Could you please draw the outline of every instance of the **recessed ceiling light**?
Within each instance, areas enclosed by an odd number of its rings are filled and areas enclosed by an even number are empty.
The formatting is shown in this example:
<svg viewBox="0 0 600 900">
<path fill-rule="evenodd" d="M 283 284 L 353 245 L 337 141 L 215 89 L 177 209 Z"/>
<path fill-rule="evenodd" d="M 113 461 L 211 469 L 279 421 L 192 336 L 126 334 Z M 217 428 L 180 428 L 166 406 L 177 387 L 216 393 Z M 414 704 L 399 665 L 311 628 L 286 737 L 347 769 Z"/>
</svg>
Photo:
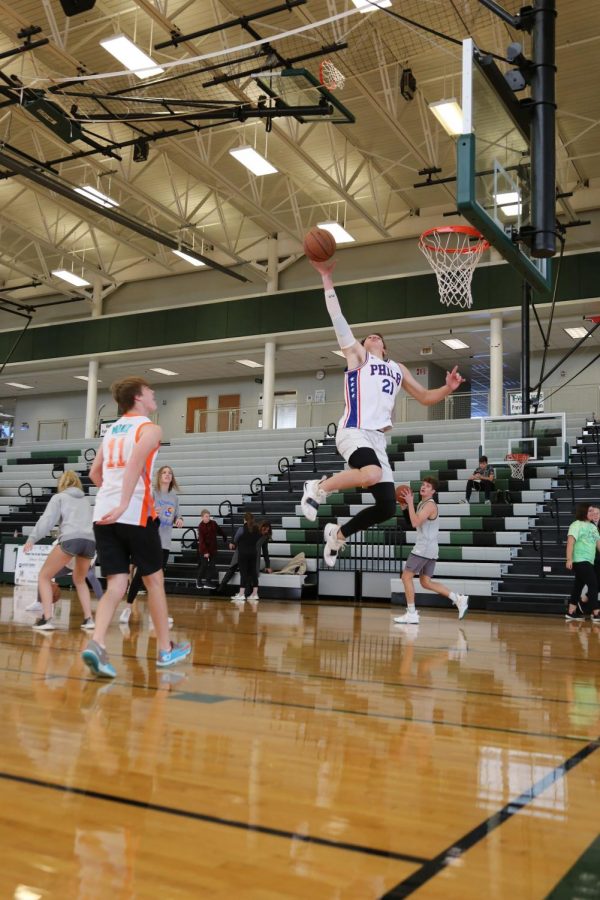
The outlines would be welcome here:
<svg viewBox="0 0 600 900">
<path fill-rule="evenodd" d="M 52 270 L 52 275 L 62 279 L 77 287 L 89 286 L 90 282 L 68 270 L 62 269 L 58 269 L 56 270 Z"/>
<path fill-rule="evenodd" d="M 500 193 L 494 195 L 496 203 L 499 208 L 501 213 L 508 217 L 515 217 L 521 214 L 522 207 L 520 194 L 516 191 L 512 191 L 508 192 Z"/>
<path fill-rule="evenodd" d="M 262 364 L 256 362 L 248 359 L 239 359 L 235 362 L 251 368 L 263 368 Z"/>
<path fill-rule="evenodd" d="M 91 186 L 85 186 L 81 187 L 76 187 L 74 191 L 103 207 L 108 208 L 114 208 L 119 206 L 118 202 Z"/>
<path fill-rule="evenodd" d="M 392 3 L 391 0 L 352 0 L 352 1 L 356 8 L 360 10 L 363 14 L 374 10 L 378 8 L 382 8 L 391 7 Z"/>
<path fill-rule="evenodd" d="M 450 339 L 441 340 L 441 342 L 450 348 L 454 350 L 466 349 L 470 346 L 462 341 L 463 340 L 452 338 L 448 338 Z"/>
<path fill-rule="evenodd" d="M 341 350 L 333 350 L 332 353 L 340 357 L 345 358 L 345 355 L 343 351 Z"/>
<path fill-rule="evenodd" d="M 202 266 L 206 266 L 206 263 L 180 250 L 172 250 L 173 253 L 194 266 L 198 267 Z"/>
<path fill-rule="evenodd" d="M 328 231 L 334 238 L 337 244 L 343 243 L 354 242 L 355 238 L 344 228 L 337 222 L 332 221 L 318 223 L 318 227 Z"/>
<path fill-rule="evenodd" d="M 164 69 L 159 66 L 147 55 L 136 46 L 130 39 L 123 35 L 116 35 L 110 38 L 100 41 L 101 46 L 123 64 L 126 68 L 141 80 L 163 73 Z"/>
<path fill-rule="evenodd" d="M 577 326 L 579 327 L 564 328 L 565 332 L 573 339 L 579 339 L 585 337 L 589 333 L 587 329 L 582 326 Z"/>
<path fill-rule="evenodd" d="M 21 389 L 34 389 L 34 386 L 24 384 L 16 382 L 7 382 L 6 385 Z"/>
<path fill-rule="evenodd" d="M 266 159 L 250 146 L 242 146 L 230 150 L 229 154 L 235 158 L 255 175 L 260 176 L 275 173 L 279 171 L 266 160 Z"/>
<path fill-rule="evenodd" d="M 459 103 L 456 99 L 450 99 L 430 103 L 428 107 L 449 135 L 454 136 L 462 134 L 463 124 L 463 113 Z"/>
<path fill-rule="evenodd" d="M 156 368 L 152 368 L 149 370 L 160 374 L 170 376 L 178 375 L 179 373 L 163 368 L 157 367 Z"/>
<path fill-rule="evenodd" d="M 81 380 L 87 382 L 89 381 L 89 377 L 84 375 L 79 375 L 75 376 L 72 376 L 76 379 Z M 97 379 L 97 383 L 102 383 L 101 379 Z"/>
</svg>

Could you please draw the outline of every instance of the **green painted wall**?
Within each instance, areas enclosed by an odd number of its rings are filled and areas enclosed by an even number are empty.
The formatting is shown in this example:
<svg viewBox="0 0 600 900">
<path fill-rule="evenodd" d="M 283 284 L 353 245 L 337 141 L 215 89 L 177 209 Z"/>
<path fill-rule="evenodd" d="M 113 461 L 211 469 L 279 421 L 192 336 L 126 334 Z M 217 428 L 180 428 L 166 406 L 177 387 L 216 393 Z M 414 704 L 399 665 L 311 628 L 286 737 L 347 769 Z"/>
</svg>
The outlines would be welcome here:
<svg viewBox="0 0 600 900">
<path fill-rule="evenodd" d="M 15 362 L 84 355 L 147 347 L 296 331 L 330 326 L 321 289 L 315 289 L 178 308 L 32 328 L 24 335 L 11 359 Z M 342 286 L 337 291 L 349 323 L 376 323 L 380 321 L 439 315 L 441 311 L 436 281 L 433 275 L 419 275 L 376 282 Z M 475 271 L 473 285 L 474 306 L 479 310 L 516 306 L 520 304 L 521 278 L 507 265 L 481 267 Z M 557 299 L 561 301 L 597 297 L 599 292 L 600 252 L 568 256 L 563 259 Z M 0 358 L 5 360 L 16 337 L 16 331 L 0 333 Z"/>
</svg>

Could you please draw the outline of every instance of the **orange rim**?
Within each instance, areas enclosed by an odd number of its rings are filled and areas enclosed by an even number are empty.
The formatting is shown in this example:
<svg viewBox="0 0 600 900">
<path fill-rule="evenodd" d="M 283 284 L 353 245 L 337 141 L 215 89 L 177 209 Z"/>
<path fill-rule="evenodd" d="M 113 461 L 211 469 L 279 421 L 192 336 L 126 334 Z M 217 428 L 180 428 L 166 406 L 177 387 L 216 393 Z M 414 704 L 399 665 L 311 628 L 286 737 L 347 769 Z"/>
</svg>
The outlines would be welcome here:
<svg viewBox="0 0 600 900">
<path fill-rule="evenodd" d="M 489 243 L 477 229 L 471 226 L 461 226 L 444 226 L 431 228 L 422 233 L 419 240 L 420 245 L 431 251 L 452 254 L 468 254 L 486 250 L 490 247 Z M 433 234 L 463 234 L 478 240 L 475 245 L 461 248 L 444 248 L 435 246 L 426 239 Z"/>
</svg>

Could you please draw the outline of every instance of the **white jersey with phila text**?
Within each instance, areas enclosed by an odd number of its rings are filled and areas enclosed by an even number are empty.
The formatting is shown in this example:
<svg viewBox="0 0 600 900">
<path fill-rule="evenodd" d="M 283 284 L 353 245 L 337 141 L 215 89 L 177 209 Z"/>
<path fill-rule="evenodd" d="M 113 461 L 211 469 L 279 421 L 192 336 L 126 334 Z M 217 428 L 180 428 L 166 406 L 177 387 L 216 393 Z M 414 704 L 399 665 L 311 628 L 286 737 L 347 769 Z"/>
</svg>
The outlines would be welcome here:
<svg viewBox="0 0 600 900">
<path fill-rule="evenodd" d="M 94 523 L 121 503 L 124 470 L 144 427 L 152 423 L 146 416 L 134 414 L 125 414 L 109 427 L 103 439 L 102 448 L 103 461 L 102 470 L 102 484 L 96 497 L 94 512 Z M 158 444 L 149 454 L 145 461 L 143 470 L 137 482 L 127 508 L 117 521 L 121 523 L 145 526 L 149 518 L 156 518 L 156 513 L 152 491 L 152 475 L 154 463 L 159 446 Z"/>
<path fill-rule="evenodd" d="M 401 386 L 403 377 L 401 367 L 393 361 L 384 361 L 368 352 L 364 363 L 359 367 L 345 372 L 345 411 L 339 423 L 339 428 L 357 428 L 369 430 L 382 430 L 392 427 L 392 414 L 396 398 Z"/>
</svg>

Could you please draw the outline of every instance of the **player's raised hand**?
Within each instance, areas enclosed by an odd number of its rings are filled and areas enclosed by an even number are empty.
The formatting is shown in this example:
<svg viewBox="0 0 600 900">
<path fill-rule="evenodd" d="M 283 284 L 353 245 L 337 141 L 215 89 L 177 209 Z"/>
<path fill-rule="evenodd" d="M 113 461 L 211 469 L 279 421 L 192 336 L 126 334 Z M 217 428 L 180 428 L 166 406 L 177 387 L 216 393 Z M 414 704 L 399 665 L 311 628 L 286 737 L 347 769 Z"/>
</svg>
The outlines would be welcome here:
<svg viewBox="0 0 600 900">
<path fill-rule="evenodd" d="M 446 385 L 452 390 L 450 391 L 455 391 L 460 385 L 464 383 L 466 379 L 461 376 L 458 371 L 458 366 L 455 366 L 451 372 L 447 371 L 446 376 Z"/>
<path fill-rule="evenodd" d="M 324 261 L 317 261 L 310 259 L 308 260 L 311 264 L 321 276 L 331 276 L 336 265 L 336 261 L 333 257 L 329 259 Z"/>
</svg>

